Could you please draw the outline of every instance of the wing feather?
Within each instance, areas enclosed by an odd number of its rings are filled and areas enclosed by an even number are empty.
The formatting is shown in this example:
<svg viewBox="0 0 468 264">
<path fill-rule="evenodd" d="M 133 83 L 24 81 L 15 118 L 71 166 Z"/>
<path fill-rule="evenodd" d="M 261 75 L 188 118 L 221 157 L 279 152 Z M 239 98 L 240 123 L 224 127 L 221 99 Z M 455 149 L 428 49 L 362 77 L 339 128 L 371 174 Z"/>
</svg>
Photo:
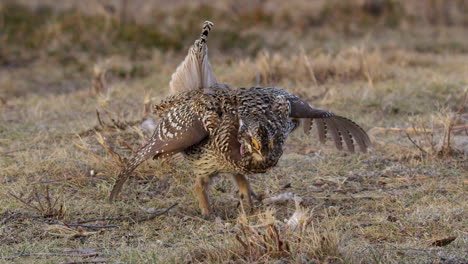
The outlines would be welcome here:
<svg viewBox="0 0 468 264">
<path fill-rule="evenodd" d="M 303 122 L 303 127 L 304 133 L 308 135 L 309 134 L 312 127 L 312 120 L 308 118 L 307 119 L 303 119 L 302 124 Z"/>
<path fill-rule="evenodd" d="M 342 144 L 341 134 L 339 128 L 332 118 L 328 118 L 324 119 L 324 123 L 325 122 L 327 127 L 327 131 L 329 131 L 335 143 L 336 148 L 340 150 L 342 150 L 343 149 Z"/>
<path fill-rule="evenodd" d="M 363 153 L 371 146 L 371 142 L 366 132 L 358 125 L 352 121 L 344 117 L 338 116 L 331 112 L 314 108 L 304 101 L 294 96 L 288 98 L 291 110 L 290 117 L 295 118 L 300 118 L 305 119 L 304 124 L 304 131 L 307 132 L 310 130 L 310 121 L 306 120 L 314 120 L 317 127 L 318 135 L 320 142 L 324 143 L 329 133 L 335 143 L 335 145 L 339 150 L 343 149 L 343 140 L 346 145 L 348 151 L 353 152 L 355 151 L 355 142 Z"/>
<path fill-rule="evenodd" d="M 146 160 L 152 157 L 157 157 L 170 155 L 181 151 L 200 142 L 209 135 L 205 129 L 201 120 L 194 115 L 190 122 L 178 123 L 167 117 L 160 120 L 154 133 L 148 143 L 137 151 L 137 153 L 129 160 L 124 169 L 120 172 L 109 197 L 109 201 L 112 202 L 116 197 L 129 177 L 131 172 Z"/>
<path fill-rule="evenodd" d="M 326 139 L 327 131 L 325 123 L 323 119 L 316 119 L 315 122 L 316 122 L 319 139 L 321 143 L 325 143 Z"/>
</svg>

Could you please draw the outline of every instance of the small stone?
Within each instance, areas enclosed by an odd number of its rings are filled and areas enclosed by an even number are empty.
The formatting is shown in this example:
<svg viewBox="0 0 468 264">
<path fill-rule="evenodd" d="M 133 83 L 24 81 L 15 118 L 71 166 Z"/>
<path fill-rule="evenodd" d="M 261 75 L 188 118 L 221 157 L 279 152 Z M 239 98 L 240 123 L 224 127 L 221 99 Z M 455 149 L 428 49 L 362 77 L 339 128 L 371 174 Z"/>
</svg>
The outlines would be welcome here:
<svg viewBox="0 0 468 264">
<path fill-rule="evenodd" d="M 323 192 L 323 191 L 322 189 L 318 187 L 313 185 L 309 185 L 308 188 L 310 190 L 313 192 Z"/>
<path fill-rule="evenodd" d="M 320 186 L 326 183 L 321 179 L 318 179 L 314 181 L 313 185 Z"/>
</svg>

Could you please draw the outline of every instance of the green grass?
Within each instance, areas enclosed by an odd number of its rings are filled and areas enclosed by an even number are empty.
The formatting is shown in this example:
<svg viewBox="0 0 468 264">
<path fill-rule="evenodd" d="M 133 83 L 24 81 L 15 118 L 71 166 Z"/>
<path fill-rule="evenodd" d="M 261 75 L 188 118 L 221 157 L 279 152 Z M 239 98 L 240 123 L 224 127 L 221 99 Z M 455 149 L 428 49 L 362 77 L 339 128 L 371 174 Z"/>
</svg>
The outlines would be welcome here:
<svg viewBox="0 0 468 264">
<path fill-rule="evenodd" d="M 153 13 L 160 23 L 143 24 L 130 21 L 121 25 L 118 18 L 82 13 L 75 10 L 57 11 L 49 7 L 34 11 L 19 5 L 0 7 L 0 165 L 0 263 L 55 263 L 104 259 L 109 263 L 463 263 L 467 257 L 467 204 L 466 129 L 451 131 L 453 153 L 438 152 L 448 122 L 455 126 L 466 126 L 466 110 L 460 111 L 468 85 L 468 33 L 462 22 L 449 27 L 445 25 L 416 24 L 396 6 L 377 17 L 344 6 L 334 10 L 327 7 L 306 15 L 305 9 L 279 11 L 261 7 L 239 10 L 232 14 L 214 4 L 209 6 L 182 6 L 165 14 Z M 187 163 L 176 157 L 163 161 L 149 161 L 140 166 L 122 192 L 122 199 L 113 204 L 105 202 L 121 165 L 104 148 L 95 134 L 77 135 L 98 125 L 96 109 L 104 122 L 110 123 L 110 117 L 122 122 L 141 120 L 145 98 L 157 102 L 166 96 L 171 74 L 198 33 L 200 25 L 206 17 L 212 18 L 216 28 L 210 38 L 210 58 L 219 80 L 237 88 L 256 84 L 280 86 L 306 99 L 312 104 L 351 118 L 368 131 L 374 144 L 371 153 L 354 155 L 336 151 L 330 143 L 321 146 L 314 135 L 308 136 L 299 131 L 290 136 L 278 166 L 267 173 L 249 176 L 253 189 L 267 199 L 290 191 L 302 198 L 301 210 L 291 201 L 281 204 L 256 203 L 256 211 L 247 217 L 238 206 L 236 190 L 227 176 L 216 178 L 211 187 L 214 212 L 218 219 L 211 221 L 202 220 L 192 188 L 194 177 Z M 101 132 L 105 145 L 123 157 L 129 157 L 132 153 L 123 141 L 135 149 L 142 145 L 149 135 L 142 134 L 138 124 L 122 130 L 108 129 Z M 95 65 L 108 71 L 109 92 L 106 99 L 96 94 L 92 86 Z M 90 225 L 115 225 L 119 227 L 101 229 L 69 227 L 63 225 L 91 219 L 121 216 L 121 220 L 91 222 Z M 304 227 L 292 231 L 285 223 L 298 210 L 303 213 Z M 171 211 L 151 220 L 138 223 L 134 220 L 170 206 L 179 203 Z M 57 204 L 47 217 L 37 201 L 47 210 L 46 187 Z M 357 15 L 360 27 L 343 29 L 348 15 Z M 434 241 L 456 236 L 454 241 L 443 247 L 433 246 Z M 411 131 L 413 127 L 420 129 L 426 127 L 431 133 Z M 170 16 L 180 17 L 180 23 L 171 23 Z M 405 130 L 424 152 L 410 142 Z M 330 25 L 331 16 L 337 19 L 339 25 Z M 291 2 L 291 6 L 304 4 L 300 0 Z M 10 194 L 23 198 L 29 206 Z M 379 30 L 367 25 L 375 22 Z M 243 22 L 233 23 L 240 16 Z"/>
</svg>

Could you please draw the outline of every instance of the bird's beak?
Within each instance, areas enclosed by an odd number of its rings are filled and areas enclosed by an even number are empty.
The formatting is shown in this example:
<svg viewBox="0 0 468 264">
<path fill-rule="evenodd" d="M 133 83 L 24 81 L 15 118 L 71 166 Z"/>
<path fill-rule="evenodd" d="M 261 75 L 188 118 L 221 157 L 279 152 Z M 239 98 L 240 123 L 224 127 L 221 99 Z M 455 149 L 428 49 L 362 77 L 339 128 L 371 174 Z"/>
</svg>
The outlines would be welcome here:
<svg viewBox="0 0 468 264">
<path fill-rule="evenodd" d="M 260 150 L 256 150 L 255 148 L 255 150 L 252 154 L 256 161 L 257 160 L 259 162 L 265 162 L 266 158 L 262 153 Z"/>
</svg>

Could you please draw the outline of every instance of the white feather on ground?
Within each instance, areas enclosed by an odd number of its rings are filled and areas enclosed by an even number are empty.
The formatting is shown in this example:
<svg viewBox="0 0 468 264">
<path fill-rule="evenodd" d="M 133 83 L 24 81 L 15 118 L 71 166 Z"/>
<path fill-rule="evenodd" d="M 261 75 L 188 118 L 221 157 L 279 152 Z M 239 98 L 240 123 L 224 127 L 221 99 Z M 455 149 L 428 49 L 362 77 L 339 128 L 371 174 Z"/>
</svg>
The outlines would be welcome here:
<svg viewBox="0 0 468 264">
<path fill-rule="evenodd" d="M 149 134 L 154 132 L 156 128 L 156 124 L 154 120 L 151 118 L 147 118 L 142 122 L 140 126 L 143 132 Z"/>
<path fill-rule="evenodd" d="M 286 223 L 289 228 L 293 230 L 294 230 L 299 227 L 299 228 L 303 228 L 305 224 L 306 224 L 309 218 L 309 212 L 299 204 L 302 202 L 302 198 L 298 196 L 295 196 L 294 199 L 295 201 L 295 205 L 296 209 L 294 213 Z"/>
<path fill-rule="evenodd" d="M 287 192 L 268 198 L 267 198 L 263 201 L 267 204 L 282 204 L 291 201 L 297 201 L 302 202 L 302 198 L 296 195 L 292 192 Z"/>
</svg>

